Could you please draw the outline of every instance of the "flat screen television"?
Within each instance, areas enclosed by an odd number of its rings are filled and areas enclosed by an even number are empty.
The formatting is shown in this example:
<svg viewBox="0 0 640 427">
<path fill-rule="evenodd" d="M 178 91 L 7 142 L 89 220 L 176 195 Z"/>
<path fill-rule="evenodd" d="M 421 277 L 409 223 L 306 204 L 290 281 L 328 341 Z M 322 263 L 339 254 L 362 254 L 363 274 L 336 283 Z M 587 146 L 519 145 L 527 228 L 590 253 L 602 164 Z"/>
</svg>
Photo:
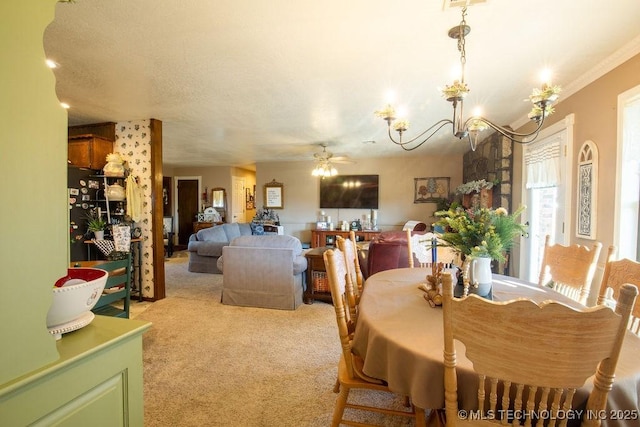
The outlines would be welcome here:
<svg viewBox="0 0 640 427">
<path fill-rule="evenodd" d="M 327 177 L 320 179 L 320 208 L 341 208 L 364 209 L 378 209 L 379 193 L 379 175 L 337 175 L 339 176 Z"/>
</svg>

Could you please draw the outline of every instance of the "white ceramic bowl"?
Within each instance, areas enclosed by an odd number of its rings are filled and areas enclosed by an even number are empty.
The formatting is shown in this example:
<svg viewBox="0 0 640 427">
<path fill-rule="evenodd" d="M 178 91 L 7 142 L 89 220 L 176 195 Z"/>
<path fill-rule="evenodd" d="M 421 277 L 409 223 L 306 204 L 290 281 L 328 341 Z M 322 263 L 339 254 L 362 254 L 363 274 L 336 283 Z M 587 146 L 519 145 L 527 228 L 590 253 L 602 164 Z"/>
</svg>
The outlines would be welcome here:
<svg viewBox="0 0 640 427">
<path fill-rule="evenodd" d="M 60 287 L 53 287 L 53 301 L 51 306 L 47 315 L 47 328 L 58 326 L 73 321 L 92 309 L 95 305 L 101 295 L 106 283 L 108 276 L 108 271 L 95 268 L 69 268 L 67 276 L 59 279 L 55 284 L 64 284 Z"/>
</svg>

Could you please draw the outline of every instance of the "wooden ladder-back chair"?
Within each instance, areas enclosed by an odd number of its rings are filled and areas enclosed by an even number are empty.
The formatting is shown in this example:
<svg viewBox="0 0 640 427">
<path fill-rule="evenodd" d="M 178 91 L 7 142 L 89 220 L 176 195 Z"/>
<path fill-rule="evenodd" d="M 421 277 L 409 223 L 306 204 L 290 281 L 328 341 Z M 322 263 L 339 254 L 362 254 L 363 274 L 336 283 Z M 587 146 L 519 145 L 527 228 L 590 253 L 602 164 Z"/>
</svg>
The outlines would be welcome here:
<svg viewBox="0 0 640 427">
<path fill-rule="evenodd" d="M 591 248 L 579 245 L 567 246 L 556 244 L 550 245 L 550 235 L 546 235 L 544 251 L 539 278 L 539 287 L 549 286 L 564 295 L 582 304 L 586 305 L 602 244 L 596 241 Z"/>
<path fill-rule="evenodd" d="M 362 370 L 364 363 L 363 359 L 352 352 L 352 342 L 348 324 L 350 313 L 346 291 L 346 280 L 347 272 L 344 254 L 339 249 L 333 250 L 329 249 L 323 254 L 337 322 L 339 336 L 342 352 L 338 367 L 339 395 L 337 399 L 331 426 L 336 427 L 341 424 L 350 425 L 367 425 L 343 419 L 345 408 L 376 412 L 377 413 L 415 418 L 417 426 L 426 426 L 424 409 L 411 406 L 411 411 L 405 411 L 386 408 L 348 403 L 348 398 L 351 389 L 359 389 L 388 392 L 392 393 L 384 381 L 367 376 Z"/>
<path fill-rule="evenodd" d="M 129 252 L 126 259 L 110 261 L 96 265 L 95 267 L 101 269 L 108 271 L 109 275 L 103 293 L 92 310 L 92 312 L 96 314 L 116 317 L 129 318 L 130 310 L 131 278 L 131 253 Z M 122 308 L 115 304 L 121 302 Z"/>
<path fill-rule="evenodd" d="M 560 421 L 559 426 L 566 426 L 567 418 L 560 420 L 559 414 L 571 414 L 574 394 L 594 374 L 593 387 L 586 404 L 586 414 L 605 413 L 607 395 L 612 386 L 618 358 L 626 332 L 626 326 L 638 292 L 634 285 L 627 284 L 622 287 L 616 312 L 604 306 L 575 309 L 555 301 L 547 301 L 539 304 L 524 298 L 506 302 L 495 302 L 473 295 L 454 299 L 451 278 L 447 273 L 443 282 L 444 357 L 445 407 L 447 426 L 508 424 L 519 425 L 522 420 L 531 425 L 531 415 L 546 414 Z M 476 407 L 468 408 L 476 415 L 495 419 L 479 421 L 458 418 L 456 355 L 455 339 L 465 346 L 465 356 L 471 361 L 478 380 Z M 600 425 L 598 417 L 583 417 L 582 425 Z M 514 418 L 514 414 L 527 414 L 524 420 L 503 418 Z"/>
<path fill-rule="evenodd" d="M 419 267 L 423 268 L 430 267 L 433 262 L 433 248 L 436 243 L 436 235 L 430 232 L 419 234 L 421 233 L 413 233 L 410 229 L 406 230 L 407 236 L 408 248 L 409 266 L 410 268 Z"/>
<path fill-rule="evenodd" d="M 336 244 L 339 250 L 344 254 L 347 272 L 346 281 L 346 290 L 349 301 L 349 305 L 354 323 L 357 321 L 357 309 L 363 289 L 363 277 L 360 269 L 357 251 L 357 246 L 355 240 L 355 233 L 351 230 L 349 239 L 346 239 L 341 236 L 336 236 Z"/>
<path fill-rule="evenodd" d="M 620 298 L 620 288 L 626 283 L 630 283 L 635 285 L 640 286 L 640 263 L 627 259 L 615 260 L 616 247 L 610 246 L 608 252 L 607 258 L 601 284 L 597 304 L 605 304 L 607 297 L 607 289 L 611 287 L 612 291 L 611 297 L 616 301 Z M 627 328 L 640 337 L 640 304 L 636 304 Z"/>
</svg>

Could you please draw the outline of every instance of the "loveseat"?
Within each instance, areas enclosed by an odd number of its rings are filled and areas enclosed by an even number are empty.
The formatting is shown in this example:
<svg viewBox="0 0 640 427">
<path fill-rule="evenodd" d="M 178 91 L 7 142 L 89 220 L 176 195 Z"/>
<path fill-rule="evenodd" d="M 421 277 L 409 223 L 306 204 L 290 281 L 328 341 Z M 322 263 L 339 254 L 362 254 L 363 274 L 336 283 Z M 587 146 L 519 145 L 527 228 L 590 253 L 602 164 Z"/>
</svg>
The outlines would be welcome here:
<svg viewBox="0 0 640 427">
<path fill-rule="evenodd" d="M 190 236 L 188 244 L 189 261 L 188 266 L 188 271 L 192 272 L 209 273 L 222 273 L 217 267 L 218 258 L 222 255 L 222 248 L 229 245 L 232 240 L 238 237 L 252 234 L 251 226 L 247 223 L 227 223 L 200 230 Z"/>
<path fill-rule="evenodd" d="M 307 261 L 302 252 L 302 246 L 300 240 L 295 237 L 286 235 L 256 235 L 236 237 L 229 245 L 222 248 L 222 255 L 217 262 L 218 269 L 223 271 L 222 304 L 294 310 L 302 303 L 304 280 L 304 275 L 307 268 Z"/>
</svg>

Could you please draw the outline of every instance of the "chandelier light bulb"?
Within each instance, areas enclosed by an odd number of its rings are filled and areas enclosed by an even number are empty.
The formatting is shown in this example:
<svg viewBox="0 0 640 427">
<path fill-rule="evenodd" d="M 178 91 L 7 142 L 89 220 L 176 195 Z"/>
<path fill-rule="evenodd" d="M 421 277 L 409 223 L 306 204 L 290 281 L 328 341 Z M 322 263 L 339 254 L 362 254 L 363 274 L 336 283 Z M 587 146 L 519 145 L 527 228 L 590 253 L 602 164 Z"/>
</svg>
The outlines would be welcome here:
<svg viewBox="0 0 640 427">
<path fill-rule="evenodd" d="M 408 110 L 406 106 L 399 106 L 396 110 L 396 118 L 399 120 L 406 120 L 408 116 Z"/>
<path fill-rule="evenodd" d="M 544 85 L 549 86 L 551 85 L 551 81 L 552 73 L 550 69 L 546 68 L 540 72 L 540 82 Z"/>
<path fill-rule="evenodd" d="M 462 68 L 461 64 L 458 63 L 453 66 L 452 67 L 450 75 L 450 81 L 458 81 L 462 80 L 463 76 Z"/>
<path fill-rule="evenodd" d="M 386 104 L 394 104 L 396 101 L 397 103 L 397 94 L 395 90 L 391 89 L 387 91 L 384 98 Z"/>
</svg>

